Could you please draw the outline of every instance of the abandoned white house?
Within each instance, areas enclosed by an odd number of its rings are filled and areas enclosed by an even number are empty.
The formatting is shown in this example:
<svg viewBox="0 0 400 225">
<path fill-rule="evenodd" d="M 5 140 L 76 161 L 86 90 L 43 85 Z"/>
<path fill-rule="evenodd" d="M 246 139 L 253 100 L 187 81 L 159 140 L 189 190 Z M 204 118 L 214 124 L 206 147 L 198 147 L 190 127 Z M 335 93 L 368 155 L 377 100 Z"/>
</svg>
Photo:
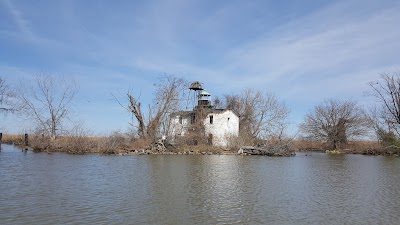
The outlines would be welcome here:
<svg viewBox="0 0 400 225">
<path fill-rule="evenodd" d="M 211 95 L 203 89 L 199 82 L 195 82 L 191 84 L 190 89 L 195 91 L 195 94 L 197 98 L 197 105 L 190 111 L 183 111 L 175 112 L 170 114 L 170 120 L 169 137 L 173 144 L 179 137 L 193 137 L 194 141 L 198 137 L 205 137 L 209 145 L 226 147 L 228 144 L 228 138 L 230 137 L 239 135 L 239 117 L 235 112 L 229 109 L 216 109 L 211 104 Z"/>
</svg>

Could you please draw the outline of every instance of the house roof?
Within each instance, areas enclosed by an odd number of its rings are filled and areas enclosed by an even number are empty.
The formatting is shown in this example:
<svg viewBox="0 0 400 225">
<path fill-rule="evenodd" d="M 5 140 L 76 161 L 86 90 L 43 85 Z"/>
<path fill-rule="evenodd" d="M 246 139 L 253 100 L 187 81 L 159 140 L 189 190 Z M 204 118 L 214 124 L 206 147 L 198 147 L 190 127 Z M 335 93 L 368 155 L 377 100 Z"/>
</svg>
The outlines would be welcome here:
<svg viewBox="0 0 400 225">
<path fill-rule="evenodd" d="M 201 90 L 200 93 L 201 96 L 212 96 L 205 90 Z"/>
</svg>

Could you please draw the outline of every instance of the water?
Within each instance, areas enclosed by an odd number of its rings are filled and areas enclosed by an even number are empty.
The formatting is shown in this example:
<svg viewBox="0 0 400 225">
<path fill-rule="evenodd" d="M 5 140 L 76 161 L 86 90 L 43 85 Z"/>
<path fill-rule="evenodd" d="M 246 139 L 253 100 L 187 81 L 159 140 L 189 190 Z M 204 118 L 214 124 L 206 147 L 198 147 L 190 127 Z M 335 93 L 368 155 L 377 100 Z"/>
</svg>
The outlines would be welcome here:
<svg viewBox="0 0 400 225">
<path fill-rule="evenodd" d="M 24 152 L 9 145 L 2 145 L 3 149 L 0 153 L 0 224 L 400 224 L 400 158 L 390 157 L 353 155 L 299 154 L 295 157 L 285 158 L 272 158 L 259 156 L 209 155 L 179 155 L 113 156 L 52 154 Z"/>
</svg>

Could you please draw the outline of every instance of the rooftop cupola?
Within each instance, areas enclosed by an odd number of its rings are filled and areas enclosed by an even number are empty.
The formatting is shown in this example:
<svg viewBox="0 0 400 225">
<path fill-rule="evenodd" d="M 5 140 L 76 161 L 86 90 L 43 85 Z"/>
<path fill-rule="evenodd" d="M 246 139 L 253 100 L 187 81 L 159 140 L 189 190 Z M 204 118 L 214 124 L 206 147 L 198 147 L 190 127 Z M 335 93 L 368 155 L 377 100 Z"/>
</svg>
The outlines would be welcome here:
<svg viewBox="0 0 400 225">
<path fill-rule="evenodd" d="M 205 90 L 201 90 L 200 92 L 199 90 L 198 101 L 198 106 L 201 107 L 211 107 L 211 95 Z"/>
</svg>

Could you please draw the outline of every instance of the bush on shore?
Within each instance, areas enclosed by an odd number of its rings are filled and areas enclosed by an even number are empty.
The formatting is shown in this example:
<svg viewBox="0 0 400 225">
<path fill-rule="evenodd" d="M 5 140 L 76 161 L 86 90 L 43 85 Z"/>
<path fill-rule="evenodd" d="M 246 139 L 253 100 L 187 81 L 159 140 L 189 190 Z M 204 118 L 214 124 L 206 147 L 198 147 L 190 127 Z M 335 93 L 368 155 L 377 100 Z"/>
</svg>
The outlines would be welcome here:
<svg viewBox="0 0 400 225">
<path fill-rule="evenodd" d="M 396 145 L 388 145 L 384 143 L 376 141 L 350 141 L 345 145 L 343 145 L 341 149 L 337 149 L 338 152 L 345 154 L 354 154 L 375 155 L 400 155 L 400 148 Z M 293 144 L 297 151 L 308 151 L 323 152 L 330 151 L 333 150 L 329 148 L 329 146 L 322 142 L 303 140 L 296 140 Z"/>
<path fill-rule="evenodd" d="M 59 137 L 53 141 L 48 137 L 40 135 L 29 135 L 29 147 L 35 151 L 58 152 L 65 152 L 71 154 L 86 154 L 90 153 L 105 154 L 125 154 L 130 152 L 147 151 L 153 153 L 159 153 L 168 152 L 172 153 L 209 154 L 235 154 L 243 146 L 250 142 L 254 146 L 260 145 L 277 146 L 282 143 L 289 148 L 298 151 L 308 151 L 325 152 L 330 149 L 322 142 L 303 140 L 293 140 L 289 142 L 280 142 L 275 140 L 253 141 L 249 142 L 249 140 L 238 137 L 231 137 L 228 146 L 224 148 L 210 145 L 204 141 L 200 141 L 200 143 L 193 143 L 189 141 L 181 141 L 177 144 L 173 145 L 165 144 L 165 150 L 158 151 L 151 147 L 156 143 L 149 140 L 133 138 L 129 135 L 118 132 L 115 132 L 107 136 L 95 137 L 77 133 Z M 396 144 L 391 145 L 376 141 L 351 141 L 341 149 L 339 149 L 340 153 L 349 154 L 382 155 L 400 155 L 400 147 Z M 20 146 L 24 146 L 24 134 L 3 134 L 2 143 L 14 144 Z"/>
<path fill-rule="evenodd" d="M 85 154 L 89 153 L 112 154 L 116 154 L 121 149 L 128 147 L 129 145 L 136 144 L 134 140 L 133 142 L 127 135 L 117 132 L 115 132 L 108 136 L 96 137 L 87 136 L 79 133 L 74 133 L 69 135 L 63 136 L 58 137 L 56 140 L 52 140 L 48 137 L 41 135 L 29 135 L 29 146 L 32 150 L 40 152 L 40 151 L 53 152 L 66 152 L 72 154 Z M 12 135 L 3 135 L 2 143 L 14 144 L 18 146 L 24 146 L 24 134 Z"/>
</svg>

